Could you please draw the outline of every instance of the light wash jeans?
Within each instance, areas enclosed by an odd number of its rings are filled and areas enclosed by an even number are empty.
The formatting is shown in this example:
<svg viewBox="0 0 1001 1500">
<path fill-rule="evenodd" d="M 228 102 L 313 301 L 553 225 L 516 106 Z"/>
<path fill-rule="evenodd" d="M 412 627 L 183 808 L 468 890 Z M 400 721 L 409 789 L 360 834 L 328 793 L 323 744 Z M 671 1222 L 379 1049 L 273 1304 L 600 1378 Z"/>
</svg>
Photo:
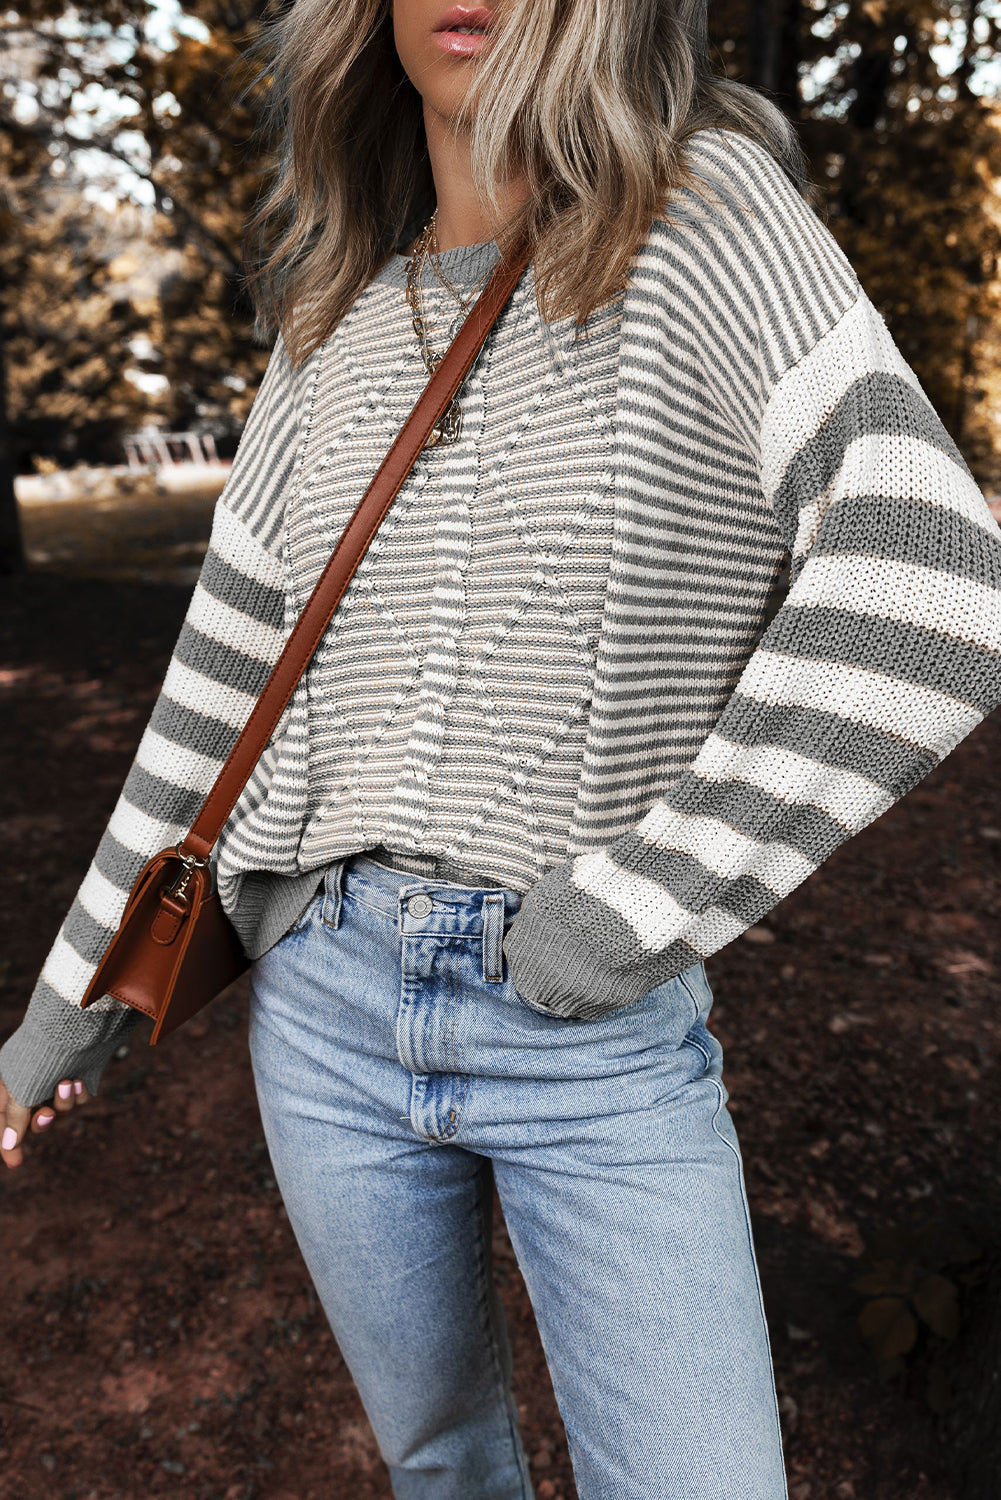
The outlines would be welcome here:
<svg viewBox="0 0 1001 1500">
<path fill-rule="evenodd" d="M 251 1051 L 267 1142 L 290 1220 L 331 1326 L 360 1393 L 400 1500 L 525 1500 L 533 1494 L 510 1390 L 510 1353 L 490 1270 L 492 1177 L 533 1305 L 566 1429 L 580 1500 L 780 1500 L 786 1494 L 772 1372 L 738 1148 L 720 1076 L 721 1048 L 704 1026 L 712 998 L 701 964 L 600 1021 L 576 1022 L 547 1015 L 521 998 L 506 974 L 500 942 L 520 903 L 517 894 L 417 879 L 357 856 L 332 868 L 300 922 L 252 968 Z"/>
</svg>

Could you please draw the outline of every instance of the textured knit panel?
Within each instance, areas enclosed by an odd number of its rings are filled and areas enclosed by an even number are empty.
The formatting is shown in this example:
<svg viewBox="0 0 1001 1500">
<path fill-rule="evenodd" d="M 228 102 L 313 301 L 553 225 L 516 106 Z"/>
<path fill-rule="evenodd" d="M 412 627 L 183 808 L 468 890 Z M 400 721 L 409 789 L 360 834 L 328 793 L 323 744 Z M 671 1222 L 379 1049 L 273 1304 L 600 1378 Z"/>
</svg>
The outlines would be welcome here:
<svg viewBox="0 0 1001 1500">
<path fill-rule="evenodd" d="M 840 843 L 929 771 L 1001 696 L 1001 536 L 967 469 L 834 240 L 762 148 L 730 132 L 702 131 L 690 143 L 690 159 L 704 186 L 673 199 L 635 257 L 622 312 L 614 452 L 615 498 L 611 555 L 577 803 L 565 860 L 531 888 L 504 944 L 515 984 L 526 998 L 564 1014 L 594 1015 L 632 1000 L 756 922 Z M 0 1072 L 18 1097 L 40 1099 L 119 1020 L 74 1009 L 140 859 L 184 827 L 243 711 L 243 699 L 214 696 L 213 683 L 244 694 L 282 635 L 284 586 L 275 552 L 292 470 L 288 434 L 306 411 L 315 362 L 293 379 L 277 356 L 270 387 L 261 393 L 239 455 L 220 523 L 177 658 L 206 683 L 202 699 L 182 672 L 172 678 L 184 702 L 162 699 L 108 836 L 50 961 L 27 1021 L 0 1053 Z M 272 774 L 291 737 L 306 731 L 291 715 L 254 779 L 266 806 L 291 791 Z M 794 584 L 772 619 L 772 586 L 785 551 L 794 553 Z M 214 664 L 198 667 L 203 638 Z"/>
<path fill-rule="evenodd" d="M 354 579 L 291 711 L 279 748 L 248 788 L 229 825 L 220 863 L 220 887 L 252 952 L 268 940 L 306 886 L 294 876 L 359 848 L 376 848 L 402 866 L 524 889 L 564 857 L 576 798 L 611 537 L 613 416 L 621 297 L 597 312 L 576 344 L 570 318 L 548 327 L 540 322 L 528 272 L 465 383 L 461 442 L 422 455 Z M 301 608 L 356 501 L 426 381 L 404 296 L 403 258 L 398 256 L 359 300 L 323 352 L 312 381 L 297 485 L 286 509 L 289 607 Z M 450 279 L 468 288 L 490 270 L 497 248 L 489 244 L 443 257 Z M 456 313 L 454 301 L 428 287 L 439 347 L 451 335 L 444 322 Z"/>
<path fill-rule="evenodd" d="M 305 735 L 285 738 L 277 810 L 258 808 L 228 839 L 224 877 L 240 862 L 246 869 L 317 869 L 355 850 L 380 846 L 420 865 L 524 891 L 565 856 L 579 779 L 612 531 L 612 431 L 621 297 L 595 315 L 575 347 L 572 319 L 542 325 L 528 271 L 463 388 L 461 439 L 424 453 L 356 574 L 315 659 L 292 717 L 303 716 Z M 286 550 L 290 593 L 301 609 L 361 493 L 426 382 L 399 276 L 379 278 L 336 331 L 317 372 L 297 491 L 288 509 Z M 471 256 L 457 251 L 443 258 L 450 279 L 475 281 L 489 269 L 497 251 L 489 243 Z M 446 291 L 426 289 L 441 347 L 456 304 Z"/>
</svg>

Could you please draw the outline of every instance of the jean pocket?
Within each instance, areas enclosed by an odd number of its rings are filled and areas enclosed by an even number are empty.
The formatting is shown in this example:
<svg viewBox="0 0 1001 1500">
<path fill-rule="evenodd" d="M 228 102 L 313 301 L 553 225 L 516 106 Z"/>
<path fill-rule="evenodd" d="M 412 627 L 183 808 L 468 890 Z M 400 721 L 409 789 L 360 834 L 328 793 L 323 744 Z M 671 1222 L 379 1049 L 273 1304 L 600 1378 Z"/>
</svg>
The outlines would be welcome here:
<svg viewBox="0 0 1001 1500">
<path fill-rule="evenodd" d="M 637 1015 L 648 1018 L 660 1041 L 675 1048 L 680 1047 L 700 1018 L 702 1007 L 697 990 L 683 974 L 664 981 L 647 992 L 626 1009 L 635 1010 Z"/>
</svg>

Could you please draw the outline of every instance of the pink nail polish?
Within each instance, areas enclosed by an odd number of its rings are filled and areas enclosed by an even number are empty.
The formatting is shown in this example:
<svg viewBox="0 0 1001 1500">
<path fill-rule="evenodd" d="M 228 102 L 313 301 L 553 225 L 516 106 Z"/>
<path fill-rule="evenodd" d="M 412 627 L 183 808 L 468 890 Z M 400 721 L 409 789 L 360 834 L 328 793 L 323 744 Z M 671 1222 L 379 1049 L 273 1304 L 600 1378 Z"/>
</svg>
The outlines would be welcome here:
<svg viewBox="0 0 1001 1500">
<path fill-rule="evenodd" d="M 48 1126 L 52 1123 L 54 1116 L 50 1114 L 48 1115 L 40 1115 L 38 1117 L 38 1123 L 39 1127 L 44 1128 Z"/>
<path fill-rule="evenodd" d="M 60 1098 L 65 1100 L 70 1098 L 72 1093 L 72 1084 L 68 1083 L 60 1083 L 57 1088 L 57 1093 Z"/>
<path fill-rule="evenodd" d="M 3 1131 L 2 1142 L 2 1150 L 12 1150 L 18 1145 L 18 1136 L 16 1131 L 12 1127 L 8 1127 Z"/>
<path fill-rule="evenodd" d="M 83 1093 L 83 1085 L 81 1080 L 75 1080 L 73 1086 L 74 1094 L 79 1095 Z"/>
</svg>

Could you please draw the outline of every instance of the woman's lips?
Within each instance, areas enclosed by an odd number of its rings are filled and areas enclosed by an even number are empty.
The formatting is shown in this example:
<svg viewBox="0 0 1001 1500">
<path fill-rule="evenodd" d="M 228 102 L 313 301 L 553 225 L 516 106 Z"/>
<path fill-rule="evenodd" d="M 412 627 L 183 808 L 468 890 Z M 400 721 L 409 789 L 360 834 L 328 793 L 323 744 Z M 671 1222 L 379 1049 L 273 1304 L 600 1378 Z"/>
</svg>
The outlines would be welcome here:
<svg viewBox="0 0 1001 1500">
<path fill-rule="evenodd" d="M 484 8 L 472 8 L 456 7 L 444 15 L 432 35 L 435 46 L 446 55 L 459 58 L 476 56 L 489 41 L 489 30 L 493 20 L 492 12 Z"/>
</svg>

